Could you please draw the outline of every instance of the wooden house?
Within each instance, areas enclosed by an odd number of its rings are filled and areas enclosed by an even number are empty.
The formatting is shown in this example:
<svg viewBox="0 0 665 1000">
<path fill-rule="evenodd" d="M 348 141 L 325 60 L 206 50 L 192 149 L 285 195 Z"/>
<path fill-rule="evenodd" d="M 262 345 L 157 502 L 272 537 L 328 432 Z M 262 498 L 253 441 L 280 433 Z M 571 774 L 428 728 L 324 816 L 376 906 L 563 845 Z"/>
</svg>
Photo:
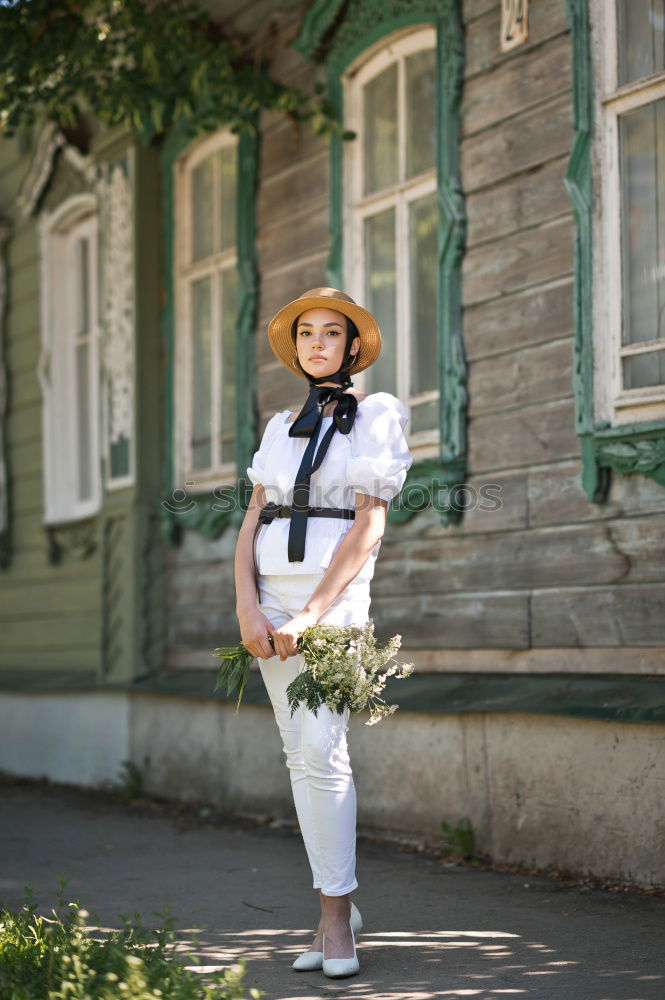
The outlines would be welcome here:
<svg viewBox="0 0 665 1000">
<path fill-rule="evenodd" d="M 358 827 L 442 842 L 443 825 L 472 824 L 477 852 L 496 861 L 585 872 L 654 886 L 665 881 L 663 780 L 665 741 L 665 22 L 647 0 L 280 0 L 209 0 L 208 9 L 248 53 L 267 54 L 273 78 L 306 90 L 325 83 L 340 123 L 356 137 L 325 139 L 277 111 L 260 113 L 256 135 L 233 133 L 226 125 L 189 137 L 175 129 L 144 145 L 129 129 L 96 127 L 83 147 L 50 122 L 0 142 L 0 769 L 87 785 L 113 779 L 128 760 L 151 793 L 207 801 L 232 811 L 295 818 L 276 722 L 257 673 L 240 711 L 214 687 L 216 646 L 237 641 L 233 557 L 250 461 L 271 415 L 303 404 L 303 385 L 274 358 L 267 341 L 266 323 L 285 301 L 316 285 L 342 288 L 378 315 L 384 337 L 380 360 L 353 381 L 362 392 L 390 391 L 406 403 L 413 466 L 390 512 L 372 587 L 376 633 L 402 636 L 402 655 L 418 669 L 393 692 L 400 711 L 374 728 L 353 717 L 349 741 L 358 791 Z"/>
</svg>

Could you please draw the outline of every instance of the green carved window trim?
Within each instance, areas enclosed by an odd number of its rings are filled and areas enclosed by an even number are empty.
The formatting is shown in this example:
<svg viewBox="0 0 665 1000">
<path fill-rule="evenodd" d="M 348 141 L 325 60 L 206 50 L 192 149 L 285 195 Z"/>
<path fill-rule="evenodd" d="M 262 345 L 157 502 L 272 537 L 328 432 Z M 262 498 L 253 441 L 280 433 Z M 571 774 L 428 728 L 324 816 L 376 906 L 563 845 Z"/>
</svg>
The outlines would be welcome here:
<svg viewBox="0 0 665 1000">
<path fill-rule="evenodd" d="M 438 344 L 440 456 L 412 463 L 397 505 L 389 507 L 388 520 L 396 524 L 410 519 L 418 511 L 434 505 L 444 526 L 459 521 L 462 511 L 454 502 L 455 491 L 465 482 L 468 470 L 467 420 L 467 373 L 462 330 L 462 281 L 461 266 L 466 244 L 466 211 L 460 173 L 459 140 L 459 109 L 464 76 L 465 44 L 460 0 L 351 0 L 345 5 L 337 0 L 313 0 L 293 47 L 308 59 L 317 57 L 325 62 L 329 96 L 340 125 L 343 120 L 343 98 L 342 75 L 346 67 L 366 48 L 395 30 L 424 23 L 435 24 L 437 35 L 437 88 L 440 98 L 437 137 L 437 180 L 439 200 Z M 338 133 L 331 137 L 330 160 L 330 249 L 326 278 L 331 286 L 343 288 L 343 139 Z M 345 17 L 337 27 L 336 18 L 343 8 Z"/>
<path fill-rule="evenodd" d="M 573 58 L 573 114 L 574 136 L 565 182 L 572 203 L 576 224 L 574 275 L 574 297 L 573 384 L 575 407 L 575 427 L 581 443 L 582 483 L 588 499 L 596 503 L 605 502 L 608 496 L 612 470 L 625 474 L 643 474 L 665 487 L 665 421 L 652 421 L 613 426 L 606 422 L 596 423 L 594 415 L 592 279 L 593 247 L 592 215 L 593 211 L 592 152 L 594 133 L 593 75 L 588 0 L 567 0 L 567 10 L 572 36 Z"/>
<path fill-rule="evenodd" d="M 190 124 L 173 130 L 165 143 L 160 157 L 164 232 L 163 280 L 165 295 L 162 317 L 165 352 L 164 384 L 165 398 L 165 447 L 163 469 L 163 497 L 158 500 L 163 536 L 172 545 L 179 544 L 184 530 L 195 530 L 208 539 L 215 539 L 231 524 L 239 526 L 244 517 L 252 488 L 246 479 L 246 472 L 256 448 L 258 421 L 254 403 L 256 378 L 255 359 L 256 353 L 255 336 L 258 302 L 258 276 L 255 247 L 255 211 L 258 176 L 258 127 L 255 119 L 253 131 L 244 130 L 239 133 L 237 148 L 238 161 L 236 207 L 237 229 L 236 247 L 238 280 L 238 302 L 235 331 L 236 387 L 236 482 L 211 491 L 189 494 L 174 484 L 173 436 L 175 417 L 174 382 L 175 323 L 174 302 L 174 210 L 173 169 L 176 158 L 194 137 Z"/>
</svg>

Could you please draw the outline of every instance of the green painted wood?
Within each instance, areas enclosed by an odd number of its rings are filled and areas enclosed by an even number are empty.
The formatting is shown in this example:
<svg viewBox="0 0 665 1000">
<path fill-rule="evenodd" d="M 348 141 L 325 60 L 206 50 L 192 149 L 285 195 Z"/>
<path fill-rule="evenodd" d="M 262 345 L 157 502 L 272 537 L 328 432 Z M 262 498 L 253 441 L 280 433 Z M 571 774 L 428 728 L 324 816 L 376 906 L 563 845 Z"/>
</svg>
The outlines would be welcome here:
<svg viewBox="0 0 665 1000">
<path fill-rule="evenodd" d="M 171 133 L 161 154 L 163 236 L 164 240 L 163 282 L 165 290 L 165 300 L 161 320 L 165 352 L 165 441 L 162 486 L 163 495 L 158 504 L 163 536 L 171 545 L 178 544 L 185 530 L 196 530 L 209 539 L 217 538 L 229 525 L 240 526 L 253 488 L 246 478 L 246 470 L 258 445 L 259 414 L 256 399 L 256 327 L 258 308 L 258 273 L 255 244 L 259 146 L 258 119 L 254 119 L 254 131 L 243 131 L 238 138 L 237 236 L 238 304 L 236 323 L 236 482 L 231 486 L 205 493 L 188 494 L 174 483 L 173 437 L 175 416 L 174 376 L 175 322 L 174 316 L 173 251 L 174 216 L 173 168 L 177 157 L 193 137 L 191 124 Z"/>
<path fill-rule="evenodd" d="M 24 220 L 17 211 L 16 200 L 21 183 L 28 169 L 29 161 L 23 140 L 16 139 L 0 141 L 0 197 L 7 219 L 12 218 L 13 226 L 4 228 L 0 247 L 5 293 L 0 292 L 0 334 L 7 378 L 10 389 L 5 415 L 1 415 L 0 440 L 5 466 L 7 516 L 0 540 L 0 609 L 14 608 L 17 593 L 16 550 L 21 538 L 20 527 L 17 523 L 16 484 L 28 479 L 35 468 L 41 473 L 41 396 L 35 370 L 40 347 L 39 318 L 39 241 L 34 219 Z M 34 519 L 41 529 L 42 484 L 40 474 Z M 26 632 L 34 638 L 35 630 L 31 621 Z M 3 645 L 10 640 L 3 623 Z M 29 309 L 17 305 L 22 300 L 30 303 Z M 85 585 L 78 583 L 74 588 L 80 592 Z M 33 611 L 39 617 L 41 609 L 37 607 Z M 10 620 L 5 623 L 11 629 Z"/>
<path fill-rule="evenodd" d="M 23 267 L 33 267 L 39 263 L 39 238 L 37 229 L 33 218 L 26 226 L 18 228 L 14 233 L 8 248 L 8 261 L 12 274 Z"/>
<path fill-rule="evenodd" d="M 17 677 L 35 670 L 35 664 L 45 665 L 44 672 L 59 671 L 67 674 L 82 671 L 91 672 L 99 669 L 99 645 L 96 643 L 89 646 L 73 646 L 67 643 L 61 647 L 49 645 L 45 646 L 34 645 L 28 648 L 17 648 L 4 643 L 0 651 L 0 670 L 10 670 Z"/>
<path fill-rule="evenodd" d="M 26 632 L 31 633 L 31 623 L 44 617 L 63 616 L 95 615 L 99 613 L 99 560 L 75 561 L 83 572 L 75 573 L 69 572 L 65 578 L 54 572 L 52 567 L 44 566 L 44 571 L 40 577 L 26 576 L 3 594 L 0 606 L 0 630 L 14 621 L 27 621 L 30 625 Z"/>
<path fill-rule="evenodd" d="M 10 310 L 17 308 L 29 302 L 39 302 L 39 272 L 34 259 L 30 260 L 26 266 L 20 267 L 12 266 L 10 258 L 11 288 L 11 297 Z M 7 331 L 10 342 L 12 332 L 11 327 Z M 37 328 L 33 325 L 32 335 L 37 332 Z"/>
<path fill-rule="evenodd" d="M 128 153 L 132 152 L 134 181 L 135 313 L 135 483 L 130 489 L 109 492 L 105 497 L 100 546 L 106 557 L 102 585 L 104 616 L 101 633 L 103 670 L 105 676 L 131 677 L 149 670 L 162 669 L 167 627 L 164 588 L 164 548 L 152 499 L 160 494 L 161 458 L 160 450 L 163 388 L 155 374 L 160 368 L 162 344 L 159 320 L 161 304 L 161 262 L 155 250 L 161 219 L 161 205 L 159 193 L 160 165 L 157 147 L 137 142 L 126 133 L 105 149 L 113 164 L 128 165 Z M 119 546 L 108 546 L 108 523 L 126 522 L 126 530 L 121 533 Z M 119 614 L 126 626 L 122 632 L 115 627 Z"/>
<path fill-rule="evenodd" d="M 439 314 L 439 382 L 440 454 L 446 485 L 453 486 L 462 482 L 466 475 L 467 437 L 467 375 L 462 328 L 462 262 L 466 241 L 466 215 L 460 170 L 459 141 L 460 129 L 459 116 L 464 73 L 464 38 L 461 17 L 461 5 L 455 0 L 445 0 L 437 26 L 437 66 L 438 92 L 440 96 L 437 148 L 440 212 L 439 233 L 439 253 L 440 257 L 438 310 Z M 460 520 L 452 509 L 443 518 L 444 524 Z"/>
<path fill-rule="evenodd" d="M 12 547 L 11 521 L 12 517 L 12 499 L 9 492 L 9 481 L 10 465 L 6 435 L 6 421 L 8 402 L 7 390 L 8 380 L 8 355 L 6 331 L 6 324 L 8 308 L 8 268 L 6 248 L 11 234 L 10 222 L 0 214 L 0 570 L 8 569 L 11 561 Z"/>
<path fill-rule="evenodd" d="M 402 28 L 427 23 L 436 24 L 439 29 L 463 32 L 460 0 L 350 0 L 345 10 L 344 15 L 331 38 L 326 57 L 326 65 L 329 72 L 339 74 L 366 49 L 389 33 Z"/>
<path fill-rule="evenodd" d="M 580 438 L 583 488 L 590 502 L 603 503 L 608 499 L 612 470 L 625 474 L 642 474 L 665 487 L 665 421 L 648 422 L 611 427 L 599 424 L 594 420 L 593 333 L 593 284 L 592 280 L 593 246 L 592 217 L 593 210 L 592 153 L 594 130 L 593 78 L 588 0 L 566 0 L 573 48 L 573 114 L 574 136 L 565 182 L 572 203 L 576 224 L 574 274 L 575 285 L 574 304 L 573 377 L 575 408 L 575 428 Z"/>
<path fill-rule="evenodd" d="M 237 235 L 238 303 L 236 326 L 236 464 L 239 485 L 238 492 L 243 505 L 229 514 L 231 523 L 239 525 L 249 502 L 253 487 L 246 477 L 246 471 L 259 444 L 258 433 L 260 418 L 257 402 L 256 367 L 256 329 L 258 310 L 258 271 L 256 251 L 256 205 L 259 177 L 259 135 L 258 118 L 254 120 L 255 129 L 253 133 L 243 132 L 239 135 L 238 146 Z"/>
<path fill-rule="evenodd" d="M 9 215 L 7 208 L 7 204 L 4 197 L 4 190 L 7 186 L 9 190 L 11 199 L 13 191 L 13 185 L 6 185 L 6 176 L 16 167 L 17 163 L 23 163 L 23 159 L 22 144 L 25 140 L 17 135 L 12 137 L 3 136 L 0 142 L 0 206 L 5 208 L 5 215 Z"/>
<path fill-rule="evenodd" d="M 293 47 L 308 59 L 314 55 L 323 38 L 332 25 L 336 16 L 343 5 L 342 0 L 313 0 L 305 14 L 298 37 L 293 41 Z"/>
<path fill-rule="evenodd" d="M 40 351 L 39 302 L 40 259 L 38 230 L 35 218 L 25 219 L 17 214 L 15 233 L 9 247 L 10 299 L 6 322 L 12 396 L 7 431 L 10 494 L 12 507 L 11 540 L 14 552 L 26 543 L 40 546 L 44 567 L 48 569 L 48 553 L 54 551 L 54 541 L 43 524 L 43 476 L 41 430 L 41 392 L 35 371 Z M 10 572 L 0 583 L 0 604 L 9 614 L 3 625 L 3 635 L 10 646 L 14 628 L 24 629 L 26 639 L 19 644 L 35 650 L 40 642 L 48 647 L 39 656 L 41 663 L 48 664 L 52 661 L 51 631 L 42 621 L 50 615 L 59 616 L 53 631 L 71 629 L 72 635 L 77 635 L 81 628 L 75 623 L 82 612 L 87 612 L 89 623 L 94 623 L 99 613 L 98 586 L 91 587 L 85 573 L 76 575 L 64 588 L 59 579 L 48 580 L 43 588 L 36 588 L 21 560 L 14 555 L 11 565 L 8 557 L 3 559 L 3 567 Z M 40 203 L 41 208 L 52 210 L 66 198 L 86 190 L 82 177 L 60 156 L 56 161 L 50 182 Z M 14 200 L 28 168 L 31 146 L 26 142 L 23 157 L 13 170 L 3 175 L 3 184 L 13 186 Z M 17 505 L 15 484 L 35 478 L 29 504 L 24 507 Z"/>
<path fill-rule="evenodd" d="M 642 678 L 630 677 L 610 678 L 591 675 L 576 676 L 549 674 L 529 675 L 465 674 L 413 675 L 403 685 L 391 677 L 386 684 L 385 695 L 387 701 L 399 703 L 399 711 L 412 711 L 438 714 L 479 712 L 574 716 L 580 718 L 629 723 L 665 723 L 665 678 Z"/>
<path fill-rule="evenodd" d="M 624 676 L 608 677 L 593 675 L 539 674 L 535 675 L 443 673 L 439 674 L 414 673 L 404 682 L 389 677 L 385 690 L 386 701 L 399 704 L 398 713 L 410 712 L 428 715 L 456 715 L 472 713 L 551 715 L 629 724 L 656 724 L 665 722 L 665 678 Z M 213 693 L 215 670 L 191 670 L 167 671 L 152 677 L 137 678 L 131 685 L 107 685 L 104 689 L 185 699 L 212 700 L 235 704 L 236 698 L 227 696 L 224 687 Z M 39 694 L 92 691 L 99 690 L 92 675 L 78 671 L 20 672 L 0 671 L 0 690 Z M 242 703 L 270 707 L 270 701 L 258 670 L 252 670 Z M 241 703 L 239 718 L 244 710 Z"/>
<path fill-rule="evenodd" d="M 50 666 L 50 656 L 48 651 L 52 648 L 73 648 L 82 646 L 99 649 L 99 634 L 101 615 L 98 608 L 96 614 L 90 610 L 64 614 L 50 613 L 46 609 L 42 612 L 15 618 L 11 621 L 2 623 L 3 645 L 34 652 L 37 648 L 45 651 L 39 656 L 40 667 Z"/>
<path fill-rule="evenodd" d="M 47 669 L 74 666 L 97 671 L 98 679 L 130 680 L 135 674 L 162 667 L 164 624 L 161 559 L 163 547 L 151 499 L 159 493 L 161 469 L 158 449 L 161 389 L 154 379 L 160 356 L 158 317 L 160 290 L 159 262 L 154 255 L 154 233 L 159 230 L 158 166 L 155 148 L 136 148 L 135 168 L 136 386 L 136 484 L 105 495 L 100 515 L 64 526 L 43 526 L 43 478 L 41 424 L 41 395 L 35 370 L 40 350 L 39 310 L 39 244 L 35 217 L 19 218 L 10 248 L 11 293 L 8 320 L 9 355 L 11 359 L 12 401 L 8 434 L 17 503 L 13 523 L 14 560 L 9 573 L 0 578 L 0 605 L 3 609 L 3 662 L 20 670 L 37 665 Z M 71 195 L 86 190 L 84 181 L 63 156 L 57 158 L 40 206 L 52 211 Z M 94 141 L 91 152 L 100 166 L 126 160 L 133 141 L 127 131 L 117 130 Z M 124 531 L 109 540 L 107 524 L 123 521 Z M 26 150 L 24 175 L 31 149 Z"/>
<path fill-rule="evenodd" d="M 164 144 L 160 159 L 162 238 L 164 250 L 162 260 L 162 283 L 164 291 L 164 301 L 160 318 L 164 351 L 164 431 L 162 489 L 164 496 L 169 496 L 174 484 L 174 462 L 173 451 L 174 417 L 175 304 L 173 276 L 174 258 L 174 195 L 173 168 L 176 157 L 190 139 L 179 130 L 172 130 Z"/>
<path fill-rule="evenodd" d="M 466 242 L 466 210 L 460 170 L 460 106 L 464 75 L 465 47 L 460 0 L 394 0 L 378 3 L 368 0 L 352 0 L 345 11 L 345 16 L 329 44 L 326 60 L 328 95 L 340 126 L 344 119 L 342 77 L 345 68 L 370 45 L 391 32 L 410 25 L 434 23 L 437 30 L 437 88 L 439 96 L 437 142 L 437 177 L 439 200 L 438 335 L 440 459 L 413 463 L 404 485 L 411 497 L 424 495 L 422 501 L 393 503 L 388 510 L 388 522 L 401 523 L 433 503 L 444 525 L 457 523 L 463 514 L 460 506 L 441 499 L 462 485 L 468 473 L 467 411 L 468 407 L 467 373 L 462 326 L 462 263 Z M 326 281 L 333 287 L 343 288 L 343 141 L 337 133 L 330 142 L 329 222 L 330 242 Z M 295 43 L 303 51 L 312 51 L 320 46 L 324 37 L 313 30 L 333 23 L 335 3 L 310 8 L 312 14 Z"/>
</svg>

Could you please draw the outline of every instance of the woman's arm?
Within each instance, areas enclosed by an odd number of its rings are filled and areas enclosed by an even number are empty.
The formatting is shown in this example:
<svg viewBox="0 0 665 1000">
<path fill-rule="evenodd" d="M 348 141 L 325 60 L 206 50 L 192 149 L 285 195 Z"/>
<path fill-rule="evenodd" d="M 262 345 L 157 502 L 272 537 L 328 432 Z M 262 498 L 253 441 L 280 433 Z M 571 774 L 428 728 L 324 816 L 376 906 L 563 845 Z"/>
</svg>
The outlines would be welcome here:
<svg viewBox="0 0 665 1000">
<path fill-rule="evenodd" d="M 355 515 L 352 526 L 345 535 L 318 585 L 299 614 L 272 632 L 275 648 L 282 660 L 297 653 L 296 641 L 300 634 L 309 626 L 317 623 L 327 610 L 356 576 L 385 530 L 388 502 L 372 495 L 354 492 Z"/>
<path fill-rule="evenodd" d="M 313 592 L 303 610 L 304 613 L 316 614 L 317 620 L 322 616 L 357 575 L 385 530 L 388 502 L 377 497 L 357 492 L 354 494 L 355 510 L 355 517 L 352 525 L 337 549 L 322 579 Z"/>
<path fill-rule="evenodd" d="M 255 484 L 238 536 L 235 554 L 236 613 L 240 626 L 242 642 L 252 655 L 268 658 L 274 655 L 273 647 L 267 639 L 272 630 L 271 624 L 258 608 L 253 552 L 254 533 L 258 522 L 260 509 L 265 505 L 265 492 L 262 484 Z"/>
</svg>

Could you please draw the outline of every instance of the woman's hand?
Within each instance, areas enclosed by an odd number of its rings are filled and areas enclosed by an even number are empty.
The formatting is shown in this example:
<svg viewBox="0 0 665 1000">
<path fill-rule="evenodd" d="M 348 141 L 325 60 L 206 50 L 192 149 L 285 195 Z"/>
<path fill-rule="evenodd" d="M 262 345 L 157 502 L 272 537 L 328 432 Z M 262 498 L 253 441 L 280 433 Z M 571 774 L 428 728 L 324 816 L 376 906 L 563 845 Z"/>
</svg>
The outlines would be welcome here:
<svg viewBox="0 0 665 1000">
<path fill-rule="evenodd" d="M 252 656 L 264 658 L 269 658 L 275 655 L 275 651 L 269 640 L 269 636 L 275 630 L 270 622 L 256 606 L 246 612 L 237 615 L 240 628 L 242 642 Z"/>
<path fill-rule="evenodd" d="M 297 640 L 306 628 L 317 623 L 318 617 L 314 612 L 302 612 L 278 628 L 272 630 L 275 653 L 279 655 L 282 661 L 298 653 Z"/>
</svg>

